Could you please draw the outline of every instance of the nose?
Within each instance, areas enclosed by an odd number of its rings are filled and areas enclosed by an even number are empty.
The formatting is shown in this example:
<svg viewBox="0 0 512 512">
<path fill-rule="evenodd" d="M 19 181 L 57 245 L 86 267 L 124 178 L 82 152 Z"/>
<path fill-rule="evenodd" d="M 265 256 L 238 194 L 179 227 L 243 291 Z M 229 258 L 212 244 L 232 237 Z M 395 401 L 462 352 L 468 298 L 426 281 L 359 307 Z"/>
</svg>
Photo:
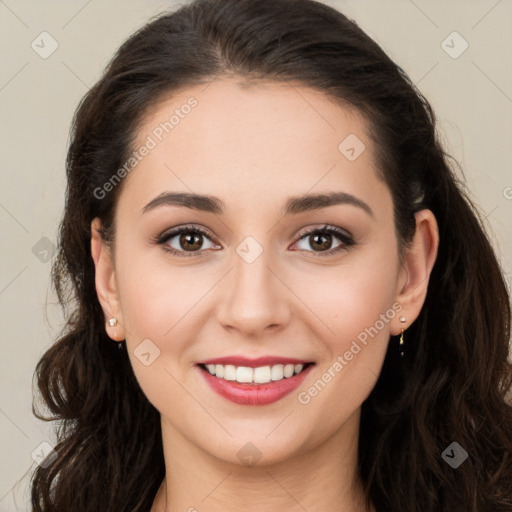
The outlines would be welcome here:
<svg viewBox="0 0 512 512">
<path fill-rule="evenodd" d="M 219 291 L 220 298 L 217 307 L 217 317 L 220 324 L 227 329 L 238 331 L 246 336 L 255 337 L 262 335 L 269 331 L 285 327 L 289 323 L 291 316 L 290 305 L 289 301 L 291 293 L 285 285 L 282 278 L 272 267 L 268 252 L 264 250 L 260 256 L 250 264 L 237 254 L 234 255 L 234 264 L 232 269 L 226 277 Z"/>
</svg>

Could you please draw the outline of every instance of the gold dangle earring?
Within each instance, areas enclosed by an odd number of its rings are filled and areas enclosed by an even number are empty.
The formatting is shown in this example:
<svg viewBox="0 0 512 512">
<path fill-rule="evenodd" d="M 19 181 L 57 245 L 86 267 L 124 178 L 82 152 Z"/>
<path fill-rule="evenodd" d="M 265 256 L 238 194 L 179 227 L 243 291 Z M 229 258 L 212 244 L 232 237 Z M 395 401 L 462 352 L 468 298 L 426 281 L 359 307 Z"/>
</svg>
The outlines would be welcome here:
<svg viewBox="0 0 512 512">
<path fill-rule="evenodd" d="M 402 327 L 399 343 L 399 349 L 400 357 L 403 358 L 405 353 L 404 350 L 404 341 L 403 336 L 404 330 Z M 406 318 L 402 316 L 399 319 L 401 323 L 405 323 L 406 322 Z"/>
</svg>

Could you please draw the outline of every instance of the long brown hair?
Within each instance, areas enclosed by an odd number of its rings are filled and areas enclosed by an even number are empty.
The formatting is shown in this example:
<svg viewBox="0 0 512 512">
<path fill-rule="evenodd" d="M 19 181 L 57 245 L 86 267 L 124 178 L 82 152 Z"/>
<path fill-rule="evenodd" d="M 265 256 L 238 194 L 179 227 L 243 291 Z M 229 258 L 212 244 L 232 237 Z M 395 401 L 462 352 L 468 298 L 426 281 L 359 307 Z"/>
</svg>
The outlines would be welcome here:
<svg viewBox="0 0 512 512">
<path fill-rule="evenodd" d="M 67 325 L 59 340 L 43 355 L 36 368 L 37 387 L 48 413 L 34 412 L 39 418 L 59 421 L 58 457 L 49 467 L 38 466 L 32 480 L 32 504 L 35 512 L 104 511 L 148 512 L 165 472 L 159 414 L 140 390 L 125 352 L 105 335 L 105 319 L 96 294 L 90 244 L 90 221 L 97 216 L 109 230 L 122 184 L 100 198 L 96 192 L 116 173 L 133 149 L 134 135 L 149 108 L 179 88 L 207 82 L 224 73 L 283 82 L 292 79 L 357 108 L 367 119 L 378 156 L 379 169 L 392 194 L 397 237 L 403 250 L 414 234 L 414 213 L 426 207 L 433 211 L 439 225 L 440 245 L 423 309 L 406 333 L 406 354 L 402 361 L 398 355 L 397 338 L 392 335 L 380 378 L 362 408 L 359 449 L 359 469 L 368 500 L 379 512 L 512 511 L 512 408 L 507 394 L 512 386 L 512 366 L 508 361 L 510 334 L 510 300 L 500 267 L 477 213 L 437 139 L 435 112 L 407 76 L 357 24 L 332 8 L 312 0 L 196 0 L 172 13 L 164 13 L 133 34 L 119 49 L 99 81 L 86 94 L 75 113 L 67 162 L 67 189 L 65 213 L 60 227 L 59 252 L 51 273 L 60 302 L 66 307 Z M 456 470 L 444 461 L 441 453 L 456 441 L 469 456 Z"/>
</svg>

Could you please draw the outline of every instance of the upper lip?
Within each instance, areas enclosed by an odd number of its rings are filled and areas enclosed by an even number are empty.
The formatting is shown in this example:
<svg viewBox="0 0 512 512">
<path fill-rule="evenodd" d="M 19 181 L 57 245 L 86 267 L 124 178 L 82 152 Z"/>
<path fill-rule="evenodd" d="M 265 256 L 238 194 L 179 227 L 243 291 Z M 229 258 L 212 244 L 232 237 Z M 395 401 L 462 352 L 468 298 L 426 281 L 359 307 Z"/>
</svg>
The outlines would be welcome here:
<svg viewBox="0 0 512 512">
<path fill-rule="evenodd" d="M 242 356 L 228 356 L 224 357 L 219 357 L 199 362 L 198 364 L 208 365 L 209 364 L 230 365 L 248 367 L 257 368 L 255 367 L 269 366 L 281 364 L 285 365 L 288 364 L 304 364 L 313 362 L 301 359 L 275 356 L 265 356 L 254 359 L 250 359 Z"/>
</svg>

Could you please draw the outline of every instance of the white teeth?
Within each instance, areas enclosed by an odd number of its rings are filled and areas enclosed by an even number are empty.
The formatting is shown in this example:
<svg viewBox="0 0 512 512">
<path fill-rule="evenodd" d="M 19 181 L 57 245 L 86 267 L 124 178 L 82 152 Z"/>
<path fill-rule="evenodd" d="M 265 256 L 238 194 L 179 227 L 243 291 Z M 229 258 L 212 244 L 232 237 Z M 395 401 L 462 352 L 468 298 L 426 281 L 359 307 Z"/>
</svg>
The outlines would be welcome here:
<svg viewBox="0 0 512 512">
<path fill-rule="evenodd" d="M 205 367 L 211 375 L 230 381 L 236 381 L 242 383 L 264 384 L 273 381 L 278 381 L 284 378 L 289 378 L 301 372 L 304 368 L 304 364 L 286 364 L 288 365 L 279 364 L 271 366 L 264 366 L 256 368 L 230 365 L 209 364 Z"/>
<path fill-rule="evenodd" d="M 294 365 L 292 364 L 288 364 L 284 366 L 284 377 L 288 378 L 292 376 L 294 373 Z"/>
<path fill-rule="evenodd" d="M 279 365 L 272 366 L 271 369 L 271 377 L 272 381 L 276 381 L 281 380 L 284 378 L 284 374 L 283 369 L 284 371 L 284 365 L 282 364 L 277 364 Z"/>
<path fill-rule="evenodd" d="M 254 382 L 258 384 L 267 383 L 271 381 L 271 368 L 270 366 L 266 366 L 264 367 L 258 367 L 254 369 Z"/>
<path fill-rule="evenodd" d="M 236 380 L 236 367 L 233 365 L 225 365 L 224 368 L 224 374 L 223 379 L 232 381 Z"/>
<path fill-rule="evenodd" d="M 247 367 L 238 367 L 236 370 L 236 378 L 237 382 L 244 383 L 248 383 L 253 382 L 253 378 L 254 374 L 253 368 Z"/>
<path fill-rule="evenodd" d="M 224 376 L 224 366 L 222 365 L 215 365 L 215 372 L 213 373 L 210 371 L 213 375 L 215 375 L 220 378 L 223 378 Z"/>
</svg>

